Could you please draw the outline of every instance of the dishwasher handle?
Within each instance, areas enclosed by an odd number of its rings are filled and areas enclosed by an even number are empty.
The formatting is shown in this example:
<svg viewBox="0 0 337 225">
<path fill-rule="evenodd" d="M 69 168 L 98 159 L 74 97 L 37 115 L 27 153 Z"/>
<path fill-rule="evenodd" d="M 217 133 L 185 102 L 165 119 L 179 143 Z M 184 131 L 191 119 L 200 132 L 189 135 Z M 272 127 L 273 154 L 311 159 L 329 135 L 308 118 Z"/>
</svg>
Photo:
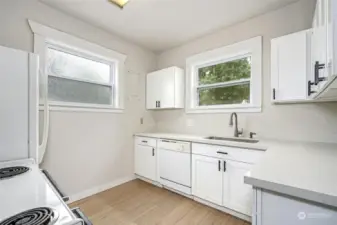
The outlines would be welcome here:
<svg viewBox="0 0 337 225">
<path fill-rule="evenodd" d="M 53 186 L 59 194 L 63 200 L 64 201 L 66 202 L 69 201 L 69 197 L 64 194 L 60 189 L 53 178 L 51 176 L 47 170 L 41 170 L 42 172 Z"/>
</svg>

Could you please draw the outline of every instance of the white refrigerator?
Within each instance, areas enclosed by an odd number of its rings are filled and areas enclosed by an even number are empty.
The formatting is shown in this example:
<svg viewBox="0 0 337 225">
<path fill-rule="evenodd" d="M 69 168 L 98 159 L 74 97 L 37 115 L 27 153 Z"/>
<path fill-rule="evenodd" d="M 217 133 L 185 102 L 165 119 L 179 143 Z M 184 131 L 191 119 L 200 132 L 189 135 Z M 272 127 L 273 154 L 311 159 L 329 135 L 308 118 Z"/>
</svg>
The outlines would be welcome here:
<svg viewBox="0 0 337 225">
<path fill-rule="evenodd" d="M 23 159 L 31 158 L 38 162 L 38 92 L 38 56 L 34 54 L 18 50 L 0 46 L 0 162 Z"/>
</svg>

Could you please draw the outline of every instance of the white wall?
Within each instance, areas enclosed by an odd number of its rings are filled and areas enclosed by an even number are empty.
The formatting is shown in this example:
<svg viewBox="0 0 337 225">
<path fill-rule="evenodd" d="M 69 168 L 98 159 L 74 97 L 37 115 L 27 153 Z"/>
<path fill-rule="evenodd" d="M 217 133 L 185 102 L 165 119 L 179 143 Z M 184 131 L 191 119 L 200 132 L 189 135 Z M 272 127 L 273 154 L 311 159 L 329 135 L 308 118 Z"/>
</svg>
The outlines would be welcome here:
<svg viewBox="0 0 337 225">
<path fill-rule="evenodd" d="M 271 105 L 270 100 L 270 39 L 290 33 L 310 28 L 313 14 L 315 0 L 301 0 L 301 1 L 264 15 L 259 16 L 216 32 L 160 54 L 158 60 L 158 69 L 174 65 L 185 68 L 185 59 L 191 55 L 230 44 L 257 36 L 263 35 L 263 113 L 239 113 L 239 126 L 244 128 L 246 132 L 252 131 L 257 132 L 260 137 L 271 138 L 301 140 L 320 141 L 337 142 L 337 103 L 331 103 L 299 105 Z M 201 114 L 197 115 L 187 114 L 182 110 L 167 110 L 153 113 L 157 124 L 158 131 L 186 133 L 205 135 L 233 135 L 233 130 L 228 126 L 229 120 L 229 114 Z M 193 126 L 187 126 L 188 122 L 194 124 Z"/>
<path fill-rule="evenodd" d="M 124 114 L 77 112 L 51 112 L 50 135 L 47 151 L 43 165 L 52 175 L 59 185 L 67 194 L 71 195 L 127 177 L 133 176 L 133 146 L 132 133 L 147 130 L 155 126 L 154 122 L 149 114 L 145 110 L 145 75 L 149 71 L 154 70 L 156 61 L 154 54 L 135 45 L 124 41 L 119 38 L 53 9 L 35 0 L 0 0 L 0 45 L 29 51 L 33 51 L 33 35 L 28 25 L 27 18 L 74 35 L 127 55 L 126 68 L 129 72 L 126 75 L 125 112 Z M 140 125 L 140 117 L 144 117 L 145 125 Z"/>
</svg>

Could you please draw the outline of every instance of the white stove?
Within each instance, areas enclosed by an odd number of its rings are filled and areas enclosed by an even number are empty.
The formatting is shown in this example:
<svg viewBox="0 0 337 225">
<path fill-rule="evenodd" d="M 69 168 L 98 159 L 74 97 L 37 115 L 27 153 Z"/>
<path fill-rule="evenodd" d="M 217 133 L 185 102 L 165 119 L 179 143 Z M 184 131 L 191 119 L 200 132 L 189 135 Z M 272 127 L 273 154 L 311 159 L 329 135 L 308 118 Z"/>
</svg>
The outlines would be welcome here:
<svg viewBox="0 0 337 225">
<path fill-rule="evenodd" d="M 55 212 L 56 218 L 53 224 L 58 225 L 83 224 L 82 220 L 77 218 L 65 203 L 61 197 L 45 175 L 40 170 L 33 160 L 26 159 L 28 160 L 9 161 L 9 162 L 0 163 L 0 170 L 3 168 L 21 166 L 29 168 L 29 170 L 21 174 L 3 179 L 0 178 L 0 223 L 13 216 L 21 212 L 35 208 L 46 207 L 50 208 Z"/>
</svg>

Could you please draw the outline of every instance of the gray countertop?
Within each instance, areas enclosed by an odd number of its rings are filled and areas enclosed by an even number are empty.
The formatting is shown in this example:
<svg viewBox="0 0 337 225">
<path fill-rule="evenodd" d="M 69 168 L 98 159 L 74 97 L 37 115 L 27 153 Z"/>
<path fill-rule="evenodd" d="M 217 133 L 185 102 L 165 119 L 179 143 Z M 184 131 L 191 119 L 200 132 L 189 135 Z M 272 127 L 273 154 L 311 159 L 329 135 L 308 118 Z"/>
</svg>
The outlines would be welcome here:
<svg viewBox="0 0 337 225">
<path fill-rule="evenodd" d="M 228 146 L 260 150 L 267 150 L 262 158 L 245 177 L 245 183 L 261 188 L 312 201 L 331 206 L 337 207 L 337 144 L 301 142 L 278 141 L 272 140 L 261 140 L 257 143 L 247 143 L 228 141 L 209 140 L 199 136 L 179 134 L 151 133 L 140 133 L 134 135 L 139 136 L 156 138 L 177 140 L 208 144 Z"/>
</svg>

